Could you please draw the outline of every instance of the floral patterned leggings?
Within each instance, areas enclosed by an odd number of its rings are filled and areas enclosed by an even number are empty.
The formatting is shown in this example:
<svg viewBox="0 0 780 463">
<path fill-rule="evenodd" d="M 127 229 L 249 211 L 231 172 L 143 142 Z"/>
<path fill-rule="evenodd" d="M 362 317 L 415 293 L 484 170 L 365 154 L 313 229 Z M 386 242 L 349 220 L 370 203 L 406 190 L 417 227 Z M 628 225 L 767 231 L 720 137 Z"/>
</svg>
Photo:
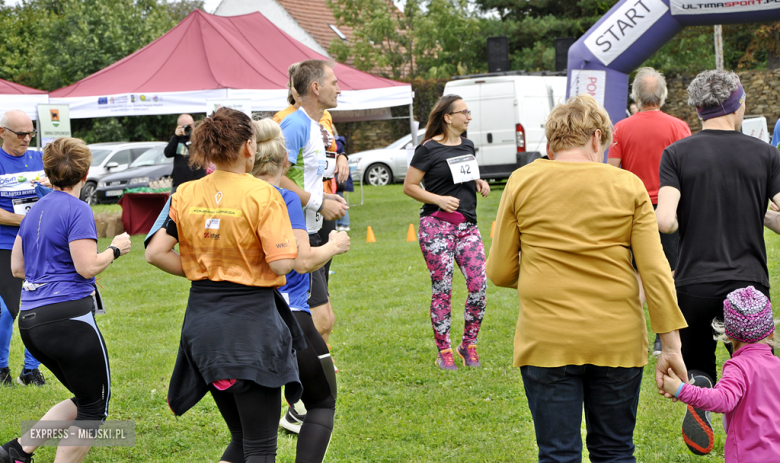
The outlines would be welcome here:
<svg viewBox="0 0 780 463">
<path fill-rule="evenodd" d="M 430 311 L 436 344 L 440 351 L 450 348 L 451 304 L 451 295 L 454 266 L 456 262 L 464 275 L 469 293 L 465 308 L 465 325 L 463 337 L 463 345 L 475 345 L 486 308 L 486 289 L 485 256 L 483 244 L 477 225 L 472 223 L 453 224 L 430 216 L 420 218 L 419 243 L 432 280 L 432 297 Z"/>
</svg>

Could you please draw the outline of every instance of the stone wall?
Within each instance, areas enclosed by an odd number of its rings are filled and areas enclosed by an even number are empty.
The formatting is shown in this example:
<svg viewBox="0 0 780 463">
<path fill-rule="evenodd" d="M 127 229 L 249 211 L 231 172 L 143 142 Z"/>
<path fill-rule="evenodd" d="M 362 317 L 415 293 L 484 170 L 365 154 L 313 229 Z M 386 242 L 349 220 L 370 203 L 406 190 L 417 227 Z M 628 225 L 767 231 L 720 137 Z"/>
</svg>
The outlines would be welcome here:
<svg viewBox="0 0 780 463">
<path fill-rule="evenodd" d="M 399 117 L 396 119 L 355 122 L 339 122 L 335 123 L 337 131 L 346 138 L 346 153 L 350 154 L 373 149 L 383 148 L 400 138 L 410 133 L 409 121 L 408 117 L 402 117 L 397 114 L 396 108 L 392 108 L 394 117 Z M 408 115 L 408 108 L 401 107 L 401 110 L 405 110 Z"/>
<path fill-rule="evenodd" d="M 350 154 L 363 151 L 385 147 L 401 136 L 393 138 L 393 132 L 392 127 L 396 125 L 394 120 L 382 120 L 378 121 L 350 122 L 335 124 L 339 134 L 345 136 L 347 141 L 346 152 Z"/>
<path fill-rule="evenodd" d="M 771 134 L 777 121 L 780 117 L 780 70 L 772 71 L 747 71 L 738 73 L 747 96 L 746 105 L 746 115 L 761 115 L 766 117 L 768 132 Z M 695 76 L 682 75 L 667 79 L 668 95 L 663 111 L 687 122 L 693 133 L 701 130 L 701 123 L 694 108 L 687 105 L 688 95 L 686 89 Z"/>
</svg>

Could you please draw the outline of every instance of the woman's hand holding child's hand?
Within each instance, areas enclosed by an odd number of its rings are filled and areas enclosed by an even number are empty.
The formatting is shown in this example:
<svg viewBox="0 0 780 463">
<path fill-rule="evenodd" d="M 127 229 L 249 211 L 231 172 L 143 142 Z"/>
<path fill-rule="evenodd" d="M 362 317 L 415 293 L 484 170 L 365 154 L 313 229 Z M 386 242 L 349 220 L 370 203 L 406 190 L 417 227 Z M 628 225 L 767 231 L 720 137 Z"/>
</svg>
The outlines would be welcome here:
<svg viewBox="0 0 780 463">
<path fill-rule="evenodd" d="M 679 387 L 682 382 L 678 376 L 674 372 L 670 367 L 667 374 L 664 374 L 663 381 L 663 389 L 665 393 L 671 394 L 674 398 Z"/>
</svg>

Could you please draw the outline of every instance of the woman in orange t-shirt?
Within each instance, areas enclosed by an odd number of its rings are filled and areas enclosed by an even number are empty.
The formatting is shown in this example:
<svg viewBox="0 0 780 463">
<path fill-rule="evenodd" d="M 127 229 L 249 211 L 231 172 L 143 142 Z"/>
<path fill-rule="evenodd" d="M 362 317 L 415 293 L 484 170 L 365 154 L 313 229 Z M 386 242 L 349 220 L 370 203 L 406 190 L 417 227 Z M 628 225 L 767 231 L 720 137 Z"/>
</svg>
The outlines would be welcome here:
<svg viewBox="0 0 780 463">
<path fill-rule="evenodd" d="M 257 147 L 253 123 L 244 113 L 223 107 L 198 124 L 192 135 L 191 162 L 203 165 L 213 161 L 217 169 L 212 175 L 181 185 L 172 197 L 167 217 L 161 229 L 153 235 L 146 250 L 146 260 L 164 271 L 192 280 L 178 355 L 168 391 L 168 403 L 174 414 L 182 415 L 210 391 L 231 433 L 232 439 L 220 460 L 226 462 L 266 463 L 275 461 L 278 419 L 281 412 L 281 386 L 285 386 L 286 399 L 292 404 L 299 399 L 302 390 L 294 350 L 303 350 L 306 345 L 300 328 L 277 288 L 285 283 L 285 275 L 292 270 L 297 248 L 284 200 L 274 187 L 250 175 Z M 181 255 L 172 250 L 178 242 Z"/>
</svg>

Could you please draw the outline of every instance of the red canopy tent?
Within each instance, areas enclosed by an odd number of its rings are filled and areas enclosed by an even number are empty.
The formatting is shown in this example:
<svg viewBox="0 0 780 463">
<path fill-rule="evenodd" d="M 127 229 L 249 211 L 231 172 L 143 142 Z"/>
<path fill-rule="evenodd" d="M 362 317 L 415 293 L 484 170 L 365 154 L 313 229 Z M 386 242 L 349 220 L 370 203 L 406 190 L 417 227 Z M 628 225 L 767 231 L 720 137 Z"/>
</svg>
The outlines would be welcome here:
<svg viewBox="0 0 780 463">
<path fill-rule="evenodd" d="M 70 104 L 70 117 L 77 118 L 136 115 L 171 114 L 190 112 L 205 112 L 207 98 L 234 98 L 251 99 L 253 111 L 274 111 L 286 107 L 287 68 L 292 63 L 308 59 L 328 59 L 303 45 L 282 31 L 260 13 L 228 17 L 215 16 L 196 10 L 170 31 L 147 46 L 108 67 L 69 86 L 50 93 L 50 103 Z M 364 110 L 412 104 L 411 85 L 374 76 L 337 63 L 334 68 L 342 92 L 337 110 Z"/>
<path fill-rule="evenodd" d="M 47 92 L 35 89 L 0 79 L 0 117 L 7 111 L 16 109 L 24 111 L 32 120 L 37 120 L 37 104 L 46 104 L 49 100 Z"/>
</svg>

